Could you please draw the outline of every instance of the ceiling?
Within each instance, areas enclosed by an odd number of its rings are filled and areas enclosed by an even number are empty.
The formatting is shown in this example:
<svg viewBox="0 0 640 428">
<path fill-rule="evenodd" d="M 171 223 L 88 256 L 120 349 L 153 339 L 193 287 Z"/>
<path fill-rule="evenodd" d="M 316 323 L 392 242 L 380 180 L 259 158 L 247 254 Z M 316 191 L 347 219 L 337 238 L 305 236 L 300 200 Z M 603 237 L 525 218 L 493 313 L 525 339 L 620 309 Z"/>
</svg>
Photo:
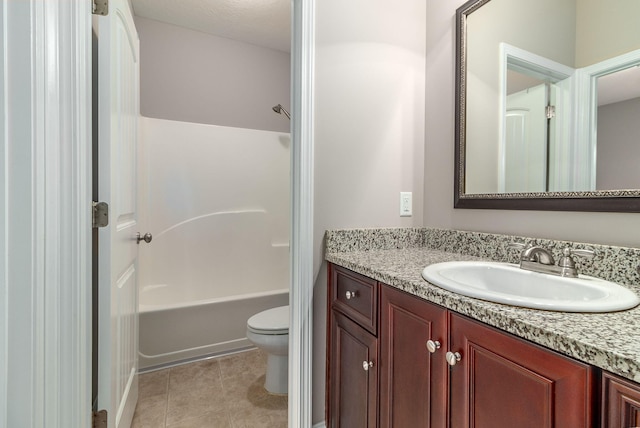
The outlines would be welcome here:
<svg viewBox="0 0 640 428">
<path fill-rule="evenodd" d="M 219 36 L 285 52 L 290 52 L 290 36 L 291 4 L 290 0 L 131 0 L 135 15 Z"/>
</svg>

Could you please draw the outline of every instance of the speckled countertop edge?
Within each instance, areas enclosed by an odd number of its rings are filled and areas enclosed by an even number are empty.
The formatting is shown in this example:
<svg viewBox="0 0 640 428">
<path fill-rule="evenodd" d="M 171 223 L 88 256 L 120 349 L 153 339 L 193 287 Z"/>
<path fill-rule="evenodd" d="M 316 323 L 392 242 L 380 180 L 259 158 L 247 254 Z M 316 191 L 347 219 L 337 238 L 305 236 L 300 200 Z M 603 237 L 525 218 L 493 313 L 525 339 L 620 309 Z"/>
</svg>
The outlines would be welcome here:
<svg viewBox="0 0 640 428">
<path fill-rule="evenodd" d="M 444 251 L 412 245 L 407 248 L 378 249 L 368 251 L 361 248 L 354 251 L 326 252 L 326 260 L 405 291 L 434 303 L 582 361 L 640 383 L 640 307 L 626 311 L 598 314 L 570 313 L 534 310 L 493 303 L 456 294 L 430 284 L 420 276 L 425 266 L 435 263 L 456 260 L 496 259 L 492 257 L 480 257 L 458 252 Z M 640 289 L 636 284 L 628 286 L 640 295 Z"/>
</svg>

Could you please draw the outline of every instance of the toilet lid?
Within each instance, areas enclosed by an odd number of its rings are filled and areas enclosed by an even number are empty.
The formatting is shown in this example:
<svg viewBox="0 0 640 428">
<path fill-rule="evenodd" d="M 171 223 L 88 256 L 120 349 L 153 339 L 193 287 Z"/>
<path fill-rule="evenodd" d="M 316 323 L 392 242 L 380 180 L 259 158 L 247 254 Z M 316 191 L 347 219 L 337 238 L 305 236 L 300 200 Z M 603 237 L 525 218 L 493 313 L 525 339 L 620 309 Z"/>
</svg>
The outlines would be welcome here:
<svg viewBox="0 0 640 428">
<path fill-rule="evenodd" d="M 266 310 L 257 314 L 252 316 L 247 322 L 247 325 L 250 330 L 257 333 L 274 334 L 284 334 L 288 333 L 289 325 L 289 306 L 287 305 Z"/>
</svg>

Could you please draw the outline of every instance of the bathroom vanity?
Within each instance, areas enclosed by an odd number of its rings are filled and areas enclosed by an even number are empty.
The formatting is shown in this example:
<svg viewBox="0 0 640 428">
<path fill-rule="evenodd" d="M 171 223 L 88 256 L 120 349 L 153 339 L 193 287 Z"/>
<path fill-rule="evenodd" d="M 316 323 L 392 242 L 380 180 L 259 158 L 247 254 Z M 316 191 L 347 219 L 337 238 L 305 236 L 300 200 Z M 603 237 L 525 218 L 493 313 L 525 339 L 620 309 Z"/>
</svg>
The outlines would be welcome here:
<svg viewBox="0 0 640 428">
<path fill-rule="evenodd" d="M 328 244 L 328 253 L 327 409 L 328 427 L 545 427 L 640 427 L 640 387 L 638 383 L 640 358 L 628 351 L 640 345 L 634 321 L 640 320 L 639 309 L 607 314 L 565 313 L 518 308 L 461 296 L 430 284 L 420 277 L 421 268 L 430 264 L 464 258 L 474 260 L 477 256 L 422 247 L 363 251 L 329 252 L 333 248 Z"/>
</svg>

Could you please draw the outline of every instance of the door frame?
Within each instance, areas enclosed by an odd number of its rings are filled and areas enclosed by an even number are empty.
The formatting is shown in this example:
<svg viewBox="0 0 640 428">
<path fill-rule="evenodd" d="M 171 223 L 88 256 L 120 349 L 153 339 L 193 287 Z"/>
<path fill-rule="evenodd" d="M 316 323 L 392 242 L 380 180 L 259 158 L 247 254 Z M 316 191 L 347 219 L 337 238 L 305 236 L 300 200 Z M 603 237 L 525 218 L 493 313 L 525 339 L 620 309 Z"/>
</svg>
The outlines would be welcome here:
<svg viewBox="0 0 640 428">
<path fill-rule="evenodd" d="M 4 43 L 0 50 L 2 60 L 3 102 L 0 108 L 0 157 L 5 173 L 0 175 L 0 220 L 2 224 L 0 252 L 0 308 L 5 315 L 0 317 L 0 398 L 0 428 L 11 426 L 65 428 L 70 426 L 89 427 L 91 411 L 91 182 L 92 178 L 91 31 L 91 1 L 55 2 L 44 0 L 1 3 L 0 28 Z M 290 294 L 291 308 L 290 344 L 289 427 L 311 427 L 313 248 L 313 122 L 314 0 L 292 0 L 292 105 L 291 262 Z"/>
<path fill-rule="evenodd" d="M 2 2 L 2 62 L 3 92 L 1 148 L 3 165 L 1 217 L 4 237 L 0 246 L 1 271 L 0 288 L 0 332 L 0 427 L 89 427 L 91 414 L 91 204 L 91 7 L 89 1 L 69 2 L 52 2 L 44 0 Z"/>
<path fill-rule="evenodd" d="M 292 30 L 292 81 L 291 86 L 292 102 L 291 187 L 291 212 L 290 297 L 289 388 L 289 405 L 288 424 L 289 428 L 302 427 L 311 427 L 312 417 L 312 381 L 313 287 L 314 283 L 313 260 L 313 221 L 314 109 L 315 7 L 315 0 L 293 0 L 291 24 Z"/>
</svg>

